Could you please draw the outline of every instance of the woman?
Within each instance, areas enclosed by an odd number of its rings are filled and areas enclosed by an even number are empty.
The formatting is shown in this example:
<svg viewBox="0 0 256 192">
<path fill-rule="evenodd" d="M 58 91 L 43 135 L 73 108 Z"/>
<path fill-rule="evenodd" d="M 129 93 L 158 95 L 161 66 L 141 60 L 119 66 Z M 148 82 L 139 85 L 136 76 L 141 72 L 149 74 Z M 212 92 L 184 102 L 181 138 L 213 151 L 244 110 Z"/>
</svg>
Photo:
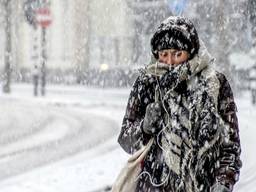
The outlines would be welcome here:
<svg viewBox="0 0 256 192">
<path fill-rule="evenodd" d="M 141 71 L 132 88 L 118 141 L 125 151 L 132 154 L 148 142 L 150 138 L 154 137 L 154 142 L 148 154 L 142 163 L 142 172 L 139 177 L 136 192 L 196 192 L 201 191 L 228 192 L 233 190 L 234 184 L 238 181 L 239 171 L 241 167 L 240 154 L 240 145 L 238 125 L 236 113 L 236 107 L 230 86 L 224 75 L 214 70 L 213 65 L 214 60 L 207 51 L 203 43 L 199 40 L 196 29 L 191 21 L 182 17 L 170 17 L 161 23 L 151 40 L 152 53 L 157 62 L 148 66 Z"/>
</svg>

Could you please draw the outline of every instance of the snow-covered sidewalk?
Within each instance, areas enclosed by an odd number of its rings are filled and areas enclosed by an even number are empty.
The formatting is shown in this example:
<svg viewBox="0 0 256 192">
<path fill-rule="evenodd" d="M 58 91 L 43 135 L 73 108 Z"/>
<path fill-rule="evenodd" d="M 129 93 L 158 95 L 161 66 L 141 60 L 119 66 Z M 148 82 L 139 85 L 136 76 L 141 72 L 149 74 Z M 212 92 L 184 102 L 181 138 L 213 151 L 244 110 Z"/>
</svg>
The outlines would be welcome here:
<svg viewBox="0 0 256 192">
<path fill-rule="evenodd" d="M 129 156 L 118 146 L 117 141 L 118 130 L 110 139 L 103 142 L 95 147 L 62 160 L 33 170 L 17 176 L 1 181 L 0 186 L 1 192 L 88 192 L 92 192 L 103 188 L 112 184 L 118 173 Z M 122 117 L 124 112 L 129 90 L 125 89 L 120 90 L 116 89 L 112 89 L 106 90 L 89 88 L 89 89 L 84 88 L 84 92 L 81 92 L 80 88 L 72 88 L 70 93 L 70 89 L 66 88 L 59 89 L 60 92 L 49 92 L 45 98 L 35 98 L 27 95 L 29 91 L 25 91 L 26 87 L 19 86 L 19 89 L 24 91 L 19 97 L 16 97 L 14 94 L 10 97 L 21 102 L 30 102 L 31 105 L 39 103 L 46 105 L 68 106 L 76 108 L 78 110 L 84 111 L 94 115 L 100 115 L 116 122 L 120 126 Z M 242 98 L 236 99 L 238 106 L 238 113 L 240 128 L 240 133 L 242 148 L 242 153 L 243 167 L 241 171 L 240 181 L 236 186 L 234 191 L 239 192 L 252 192 L 256 191 L 254 187 L 256 184 L 256 165 L 254 162 L 256 155 L 254 151 L 256 144 L 254 124 L 256 123 L 256 114 L 255 112 L 256 106 L 250 105 L 250 96 L 245 94 Z M 66 94 L 61 96 L 60 91 Z M 2 97 L 6 98 L 8 96 L 1 96 Z M 105 131 L 103 126 L 102 131 Z M 71 92 L 75 93 L 70 95 Z"/>
<path fill-rule="evenodd" d="M 128 157 L 119 147 L 116 141 L 119 130 L 115 127 L 111 127 L 114 131 L 109 139 L 105 139 L 98 144 L 85 151 L 64 159 L 33 170 L 17 176 L 0 181 L 1 192 L 8 191 L 14 192 L 19 191 L 29 192 L 58 191 L 74 191 L 78 192 L 93 191 L 108 185 L 114 181 L 113 175 L 117 174 L 123 163 Z M 98 125 L 103 132 L 109 132 L 108 125 L 102 126 L 98 122 L 114 121 L 119 128 L 123 114 L 126 102 L 129 91 L 125 89 L 103 89 L 87 88 L 76 86 L 69 87 L 65 86 L 59 87 L 49 87 L 46 98 L 33 98 L 30 85 L 16 85 L 13 89 L 13 93 L 7 96 L 5 95 L 0 96 L 0 101 L 8 101 L 15 106 L 11 107 L 16 115 L 13 115 L 21 122 L 24 117 L 23 126 L 30 126 L 29 122 L 32 119 L 39 121 L 37 115 L 42 119 L 46 118 L 46 114 L 50 114 L 53 106 L 63 112 L 67 109 L 71 109 L 76 113 L 85 113 L 85 119 L 87 115 L 99 117 L 95 122 L 96 126 Z M 62 125 L 58 125 L 62 127 L 60 132 L 53 131 L 51 136 L 49 133 L 47 138 L 41 133 L 39 140 L 28 137 L 32 143 L 24 142 L 18 142 L 14 144 L 7 145 L 7 155 L 16 146 L 16 151 L 20 147 L 27 147 L 45 142 L 51 138 L 56 140 L 66 132 Z M 28 102 L 30 106 L 34 106 L 35 113 L 29 114 L 31 118 L 27 118 L 24 108 Z M 101 133 L 96 129 L 94 135 L 88 135 L 89 139 L 97 138 Z M 2 124 L 9 130 L 10 126 L 10 119 L 7 118 Z M 44 110 L 40 110 L 43 106 Z M 8 171 L 8 167 L 4 168 Z"/>
</svg>

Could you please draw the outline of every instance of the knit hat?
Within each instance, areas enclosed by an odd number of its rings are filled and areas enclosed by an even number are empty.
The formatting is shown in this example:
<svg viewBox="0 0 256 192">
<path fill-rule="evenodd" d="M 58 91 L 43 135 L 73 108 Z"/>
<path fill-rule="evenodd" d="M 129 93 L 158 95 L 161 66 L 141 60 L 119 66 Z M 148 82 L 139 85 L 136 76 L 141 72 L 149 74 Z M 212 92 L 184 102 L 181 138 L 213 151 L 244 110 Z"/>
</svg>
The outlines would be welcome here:
<svg viewBox="0 0 256 192">
<path fill-rule="evenodd" d="M 166 49 L 173 49 L 184 50 L 188 52 L 189 54 L 189 59 L 191 59 L 198 53 L 200 45 L 198 35 L 196 30 L 192 22 L 188 19 L 183 17 L 176 16 L 172 16 L 163 21 L 157 29 L 151 40 L 151 49 L 152 53 L 157 60 L 158 58 L 158 51 L 160 51 Z"/>
</svg>

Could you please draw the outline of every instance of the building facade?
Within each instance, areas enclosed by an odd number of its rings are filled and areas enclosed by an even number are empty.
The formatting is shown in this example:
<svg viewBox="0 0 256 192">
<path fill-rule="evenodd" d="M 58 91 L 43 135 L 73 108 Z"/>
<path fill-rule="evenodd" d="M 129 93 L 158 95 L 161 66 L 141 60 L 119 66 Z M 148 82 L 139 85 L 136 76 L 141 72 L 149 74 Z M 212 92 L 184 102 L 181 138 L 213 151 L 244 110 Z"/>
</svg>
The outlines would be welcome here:
<svg viewBox="0 0 256 192">
<path fill-rule="evenodd" d="M 115 66 L 125 66 L 130 63 L 132 55 L 132 46 L 131 41 L 133 34 L 133 24 L 129 17 L 129 9 L 126 4 L 125 0 L 72 0 L 55 0 L 49 2 L 51 13 L 52 23 L 46 30 L 46 66 L 48 70 L 72 71 L 83 71 L 89 68 L 98 68 L 103 64 L 108 64 L 110 67 Z M 32 69 L 34 65 L 40 65 L 42 58 L 42 30 L 40 26 L 35 28 L 30 25 L 24 16 L 24 3 L 28 0 L 9 0 L 12 7 L 12 11 L 9 16 L 11 20 L 11 39 L 7 39 L 12 43 L 11 58 L 11 64 L 14 71 L 24 69 Z M 0 30 L 1 37 L 0 39 L 1 45 L 1 50 L 5 50 L 6 35 L 4 25 L 1 25 Z M 5 24 L 5 7 L 1 4 L 0 11 L 0 22 Z M 1 51 L 0 56 L 0 71 L 4 70 L 5 63 L 4 59 L 5 51 Z"/>
</svg>

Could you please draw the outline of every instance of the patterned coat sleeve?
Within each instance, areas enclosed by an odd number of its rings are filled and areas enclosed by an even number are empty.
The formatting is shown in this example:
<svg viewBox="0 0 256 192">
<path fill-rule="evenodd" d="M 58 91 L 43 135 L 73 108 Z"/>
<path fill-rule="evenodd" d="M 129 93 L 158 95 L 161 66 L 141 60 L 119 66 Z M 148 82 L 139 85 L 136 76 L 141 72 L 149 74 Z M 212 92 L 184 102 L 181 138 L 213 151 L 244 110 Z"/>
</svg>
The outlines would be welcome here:
<svg viewBox="0 0 256 192">
<path fill-rule="evenodd" d="M 146 86 L 146 82 L 141 79 L 144 77 L 139 76 L 136 80 L 134 84 L 129 97 L 127 106 L 124 118 L 123 119 L 121 130 L 118 140 L 118 141 L 121 146 L 126 152 L 131 154 L 135 152 L 141 148 L 141 146 L 146 144 L 146 143 L 150 138 L 150 136 L 143 132 L 142 127 L 142 125 L 145 114 L 147 104 L 151 102 L 152 100 L 152 96 L 150 93 L 150 89 Z"/>
<path fill-rule="evenodd" d="M 241 148 L 240 145 L 239 131 L 237 115 L 236 114 L 237 110 L 232 91 L 230 86 L 227 80 L 224 75 L 219 73 L 218 76 L 221 85 L 218 99 L 219 101 L 219 112 L 223 119 L 226 124 L 228 125 L 226 130 L 227 136 L 222 144 L 220 154 L 220 166 L 217 172 L 217 180 L 227 186 L 232 188 L 232 187 L 238 180 L 242 163 L 240 159 Z"/>
</svg>

